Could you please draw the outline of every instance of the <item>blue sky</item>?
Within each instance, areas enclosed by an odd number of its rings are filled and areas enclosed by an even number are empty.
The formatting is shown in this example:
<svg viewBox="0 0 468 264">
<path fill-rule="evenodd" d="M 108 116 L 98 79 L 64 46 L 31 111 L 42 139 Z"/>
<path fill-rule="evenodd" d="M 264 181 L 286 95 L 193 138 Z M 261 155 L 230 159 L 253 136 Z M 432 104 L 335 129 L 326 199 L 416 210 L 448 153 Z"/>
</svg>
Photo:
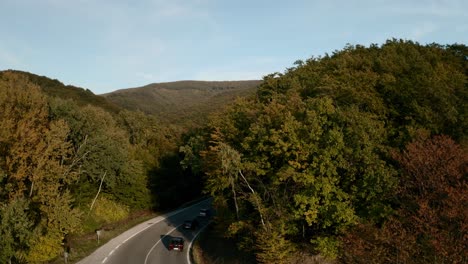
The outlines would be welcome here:
<svg viewBox="0 0 468 264">
<path fill-rule="evenodd" d="M 343 48 L 347 43 L 367 46 L 372 43 L 381 44 L 392 37 L 416 41 L 422 44 L 435 42 L 441 44 L 468 44 L 468 1 L 464 0 L 303 0 L 264 1 L 260 0 L 0 0 L 0 70 L 11 69 L 23 70 L 57 79 L 65 83 L 90 89 L 97 95 L 119 89 L 142 86 L 150 83 L 183 80 L 232 80 L 261 79 L 264 75 L 275 72 L 283 72 L 297 60 L 323 55 Z"/>
</svg>

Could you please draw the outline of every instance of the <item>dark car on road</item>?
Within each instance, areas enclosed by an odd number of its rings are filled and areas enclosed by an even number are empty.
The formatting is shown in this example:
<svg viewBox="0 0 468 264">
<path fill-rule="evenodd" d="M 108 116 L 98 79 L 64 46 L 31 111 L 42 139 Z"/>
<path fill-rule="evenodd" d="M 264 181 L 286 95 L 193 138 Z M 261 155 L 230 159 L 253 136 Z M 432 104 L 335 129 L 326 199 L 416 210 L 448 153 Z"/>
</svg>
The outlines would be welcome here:
<svg viewBox="0 0 468 264">
<path fill-rule="evenodd" d="M 184 239 L 180 237 L 172 237 L 169 244 L 169 250 L 176 250 L 182 252 L 184 248 Z"/>
<path fill-rule="evenodd" d="M 191 219 L 193 220 L 186 220 L 183 225 L 184 229 L 190 229 L 194 230 L 197 229 L 199 224 L 197 220 L 195 219 Z"/>
<path fill-rule="evenodd" d="M 205 208 L 204 209 L 200 209 L 199 214 L 200 217 L 209 217 L 210 215 L 210 210 Z"/>
</svg>

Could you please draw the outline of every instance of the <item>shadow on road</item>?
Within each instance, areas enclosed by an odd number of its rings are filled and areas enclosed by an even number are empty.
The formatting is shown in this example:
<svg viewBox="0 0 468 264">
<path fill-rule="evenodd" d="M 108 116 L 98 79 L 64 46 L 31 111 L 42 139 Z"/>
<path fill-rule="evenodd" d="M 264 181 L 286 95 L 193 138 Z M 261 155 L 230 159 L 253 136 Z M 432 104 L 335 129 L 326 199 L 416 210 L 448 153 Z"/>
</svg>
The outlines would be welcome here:
<svg viewBox="0 0 468 264">
<path fill-rule="evenodd" d="M 169 246 L 170 242 L 173 237 L 169 235 L 162 235 L 160 236 L 161 242 L 166 249 L 169 250 Z"/>
</svg>

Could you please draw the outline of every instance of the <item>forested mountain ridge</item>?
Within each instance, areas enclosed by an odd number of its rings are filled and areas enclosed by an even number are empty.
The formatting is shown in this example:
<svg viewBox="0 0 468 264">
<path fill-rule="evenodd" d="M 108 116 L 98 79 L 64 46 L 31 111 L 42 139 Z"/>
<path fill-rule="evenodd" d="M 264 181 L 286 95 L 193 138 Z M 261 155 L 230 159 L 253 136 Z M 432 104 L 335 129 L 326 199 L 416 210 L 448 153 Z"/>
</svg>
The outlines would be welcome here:
<svg viewBox="0 0 468 264">
<path fill-rule="evenodd" d="M 254 253 L 259 263 L 305 263 L 304 256 L 313 259 L 317 255 L 346 263 L 464 263 L 468 261 L 468 172 L 467 132 L 468 128 L 468 48 L 462 44 L 446 45 L 433 44 L 423 45 L 410 41 L 392 39 L 381 45 L 357 46 L 348 45 L 343 50 L 297 62 L 283 73 L 274 73 L 265 77 L 254 98 L 240 100 L 212 119 L 205 127 L 189 138 L 180 150 L 185 153 L 184 166 L 191 167 L 194 173 L 205 173 L 205 192 L 213 196 L 217 213 L 216 229 L 237 240 L 239 248 Z"/>
<path fill-rule="evenodd" d="M 30 82 L 39 86 L 46 95 L 53 97 L 58 97 L 64 99 L 70 99 L 74 101 L 80 105 L 88 105 L 88 104 L 103 108 L 108 111 L 115 113 L 119 112 L 122 108 L 115 104 L 98 95 L 96 95 L 90 90 L 70 85 L 65 85 L 58 80 L 49 78 L 45 76 L 41 76 L 31 73 L 22 71 L 14 70 L 8 70 L 4 71 L 0 71 L 0 77 L 7 72 L 14 73 L 18 75 L 24 75 Z"/>
<path fill-rule="evenodd" d="M 137 88 L 123 89 L 101 95 L 110 101 L 124 108 L 131 110 L 138 110 L 149 114 L 153 114 L 170 123 L 185 124 L 190 124 L 199 123 L 206 118 L 207 114 L 217 111 L 233 101 L 237 97 L 253 95 L 261 81 L 255 80 L 247 81 L 182 81 L 163 83 L 156 83 Z"/>
<path fill-rule="evenodd" d="M 39 86 L 45 94 L 49 96 L 72 100 L 80 106 L 91 105 L 102 108 L 112 113 L 117 113 L 124 109 L 132 111 L 141 111 L 147 114 L 155 115 L 157 118 L 170 124 L 175 124 L 184 126 L 191 125 L 199 125 L 205 120 L 208 114 L 219 110 L 231 103 L 238 97 L 250 96 L 254 94 L 261 81 L 256 80 L 240 81 L 182 81 L 150 84 L 142 87 L 136 88 L 121 89 L 110 93 L 98 95 L 89 90 L 71 85 L 65 85 L 58 80 L 44 76 L 40 76 L 32 73 L 15 70 L 8 70 L 4 71 L 0 71 L 0 78 L 3 73 L 9 72 L 25 76 L 30 82 Z"/>
</svg>

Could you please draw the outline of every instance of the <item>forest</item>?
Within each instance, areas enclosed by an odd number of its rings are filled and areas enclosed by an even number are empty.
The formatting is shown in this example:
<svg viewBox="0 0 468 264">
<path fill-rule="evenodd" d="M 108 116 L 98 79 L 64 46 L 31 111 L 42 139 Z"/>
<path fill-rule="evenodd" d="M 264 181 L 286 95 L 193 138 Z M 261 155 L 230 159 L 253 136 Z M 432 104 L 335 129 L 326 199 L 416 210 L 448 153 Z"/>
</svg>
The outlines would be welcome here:
<svg viewBox="0 0 468 264">
<path fill-rule="evenodd" d="M 58 81 L 19 71 L 5 71 L 0 73 L 0 191 L 0 263 L 45 263 L 55 259 L 63 254 L 66 237 L 75 236 L 91 233 L 105 225 L 126 219 L 131 213 L 141 210 L 167 210 L 200 196 L 201 180 L 189 171 L 183 171 L 179 163 L 177 139 L 181 133 L 180 129 L 162 124 L 156 117 L 122 109 L 93 94 L 89 91 L 75 87 L 66 87 Z M 174 196 L 175 189 L 179 195 Z"/>
<path fill-rule="evenodd" d="M 203 195 L 213 196 L 216 215 L 213 225 L 217 231 L 236 241 L 239 249 L 254 254 L 258 263 L 295 263 L 300 255 L 318 256 L 341 263 L 464 263 L 468 261 L 467 102 L 468 47 L 461 44 L 421 44 L 406 40 L 392 39 L 381 45 L 349 45 L 330 54 L 297 61 L 282 73 L 273 73 L 264 77 L 254 95 L 240 98 L 210 116 L 209 121 L 188 127 L 167 123 L 159 116 L 126 109 L 80 88 L 64 86 L 60 82 L 17 71 L 0 71 L 0 263 L 43 263 L 53 260 L 63 252 L 63 240 L 68 236 L 88 233 L 102 225 L 124 219 L 137 210 L 166 210 Z"/>
<path fill-rule="evenodd" d="M 392 39 L 382 45 L 360 46 L 347 45 L 344 49 L 319 57 L 297 62 L 283 73 L 274 73 L 265 77 L 255 97 L 239 100 L 210 120 L 209 124 L 191 137 L 180 150 L 186 154 L 182 163 L 191 166 L 194 173 L 203 173 L 204 191 L 213 197 L 218 216 L 216 226 L 220 233 L 228 229 L 227 236 L 236 240 L 239 248 L 254 254 L 259 263 L 305 263 L 297 258 L 305 253 L 344 263 L 466 263 L 468 259 L 468 246 L 467 125 L 467 96 L 468 48 L 463 45 L 420 44 L 409 41 Z"/>
</svg>

